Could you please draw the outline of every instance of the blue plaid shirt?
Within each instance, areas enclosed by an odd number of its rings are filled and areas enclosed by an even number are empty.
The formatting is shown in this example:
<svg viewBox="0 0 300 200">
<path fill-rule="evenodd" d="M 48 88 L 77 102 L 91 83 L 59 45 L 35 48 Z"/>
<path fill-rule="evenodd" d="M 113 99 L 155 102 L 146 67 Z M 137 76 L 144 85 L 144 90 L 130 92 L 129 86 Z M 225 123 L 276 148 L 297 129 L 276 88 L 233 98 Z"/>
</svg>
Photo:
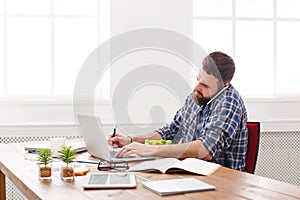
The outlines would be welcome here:
<svg viewBox="0 0 300 200">
<path fill-rule="evenodd" d="M 184 105 L 181 109 L 178 110 L 172 122 L 157 130 L 157 132 L 161 133 L 164 139 L 171 139 L 175 143 L 181 143 L 190 142 L 196 140 L 201 140 L 206 149 L 208 150 L 213 158 L 212 161 L 226 167 L 239 170 L 245 171 L 245 161 L 247 149 L 248 135 L 248 131 L 246 126 L 247 120 L 247 112 L 243 101 L 239 94 L 234 87 L 231 85 L 209 104 L 204 107 L 196 105 L 192 98 L 192 93 L 188 96 Z"/>
</svg>

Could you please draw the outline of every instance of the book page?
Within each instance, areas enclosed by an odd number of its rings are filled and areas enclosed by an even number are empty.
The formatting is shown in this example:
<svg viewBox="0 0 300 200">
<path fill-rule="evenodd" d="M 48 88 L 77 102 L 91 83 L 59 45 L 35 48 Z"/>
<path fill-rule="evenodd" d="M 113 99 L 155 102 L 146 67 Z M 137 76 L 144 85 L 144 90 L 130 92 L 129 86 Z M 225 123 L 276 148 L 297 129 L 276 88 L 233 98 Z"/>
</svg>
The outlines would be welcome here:
<svg viewBox="0 0 300 200">
<path fill-rule="evenodd" d="M 151 161 L 145 161 L 138 164 L 130 167 L 129 171 L 143 171 L 158 170 L 164 173 L 168 170 L 170 165 L 171 167 L 174 163 L 179 162 L 179 160 L 175 158 L 162 158 L 164 159 L 159 159 Z"/>
<path fill-rule="evenodd" d="M 179 162 L 174 163 L 171 167 L 176 168 L 182 169 L 184 170 L 198 174 L 205 175 L 209 175 L 213 173 L 214 171 L 220 167 L 220 165 L 215 163 L 210 162 L 194 158 L 187 158 Z"/>
</svg>

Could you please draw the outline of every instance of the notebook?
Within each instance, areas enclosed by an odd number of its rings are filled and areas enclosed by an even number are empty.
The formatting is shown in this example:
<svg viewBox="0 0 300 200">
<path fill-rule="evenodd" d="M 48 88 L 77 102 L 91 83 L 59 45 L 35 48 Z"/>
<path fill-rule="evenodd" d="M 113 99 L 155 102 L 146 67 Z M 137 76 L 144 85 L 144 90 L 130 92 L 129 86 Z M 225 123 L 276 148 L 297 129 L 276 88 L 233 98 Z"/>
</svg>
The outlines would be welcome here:
<svg viewBox="0 0 300 200">
<path fill-rule="evenodd" d="M 26 146 L 25 147 L 25 151 L 27 151 L 29 153 L 36 153 L 38 149 L 43 148 L 50 148 L 50 142 L 48 141 L 43 141 L 45 142 L 41 142 L 29 144 Z M 75 141 L 67 141 L 65 145 L 68 146 L 72 146 L 72 149 L 74 149 L 76 153 L 86 152 L 87 150 L 85 145 L 82 141 L 78 140 L 73 140 Z"/>
<path fill-rule="evenodd" d="M 212 190 L 216 189 L 216 187 L 203 182 L 194 178 L 182 178 L 178 179 L 170 179 L 166 180 L 150 181 L 146 181 L 142 182 L 143 187 L 144 187 L 153 192 L 162 196 L 167 195 L 184 193 L 189 192 L 203 191 L 208 190 Z"/>
<path fill-rule="evenodd" d="M 156 158 L 152 157 L 142 157 L 135 155 L 134 155 L 127 157 L 119 158 L 115 157 L 116 154 L 120 148 L 114 148 L 108 145 L 107 140 L 105 136 L 101 122 L 99 117 L 94 116 L 84 115 L 78 114 L 77 116 L 79 121 L 80 131 L 84 139 L 86 146 L 88 152 L 93 156 L 109 162 L 129 162 L 147 160 L 152 160 Z"/>
</svg>

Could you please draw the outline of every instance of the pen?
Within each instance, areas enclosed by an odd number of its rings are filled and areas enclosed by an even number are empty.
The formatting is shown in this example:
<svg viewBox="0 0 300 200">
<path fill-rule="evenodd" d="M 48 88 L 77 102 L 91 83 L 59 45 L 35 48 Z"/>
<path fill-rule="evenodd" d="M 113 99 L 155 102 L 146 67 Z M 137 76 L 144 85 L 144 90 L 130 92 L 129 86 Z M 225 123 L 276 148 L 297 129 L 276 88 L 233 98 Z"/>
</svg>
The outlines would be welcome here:
<svg viewBox="0 0 300 200">
<path fill-rule="evenodd" d="M 116 126 L 115 124 L 113 131 L 112 138 L 115 137 L 116 133 Z M 114 145 L 114 142 L 112 142 L 112 145 Z"/>
</svg>

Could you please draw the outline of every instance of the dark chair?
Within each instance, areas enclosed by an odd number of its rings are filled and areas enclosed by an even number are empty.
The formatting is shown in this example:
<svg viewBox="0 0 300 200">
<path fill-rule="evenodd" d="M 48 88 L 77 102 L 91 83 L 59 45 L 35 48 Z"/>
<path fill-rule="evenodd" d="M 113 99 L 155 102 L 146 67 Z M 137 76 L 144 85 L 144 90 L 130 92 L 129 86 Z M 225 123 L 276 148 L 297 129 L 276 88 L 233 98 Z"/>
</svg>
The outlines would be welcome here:
<svg viewBox="0 0 300 200">
<path fill-rule="evenodd" d="M 248 141 L 246 157 L 246 172 L 253 174 L 255 170 L 258 152 L 259 148 L 260 132 L 260 123 L 258 122 L 247 122 L 248 134 Z"/>
</svg>

